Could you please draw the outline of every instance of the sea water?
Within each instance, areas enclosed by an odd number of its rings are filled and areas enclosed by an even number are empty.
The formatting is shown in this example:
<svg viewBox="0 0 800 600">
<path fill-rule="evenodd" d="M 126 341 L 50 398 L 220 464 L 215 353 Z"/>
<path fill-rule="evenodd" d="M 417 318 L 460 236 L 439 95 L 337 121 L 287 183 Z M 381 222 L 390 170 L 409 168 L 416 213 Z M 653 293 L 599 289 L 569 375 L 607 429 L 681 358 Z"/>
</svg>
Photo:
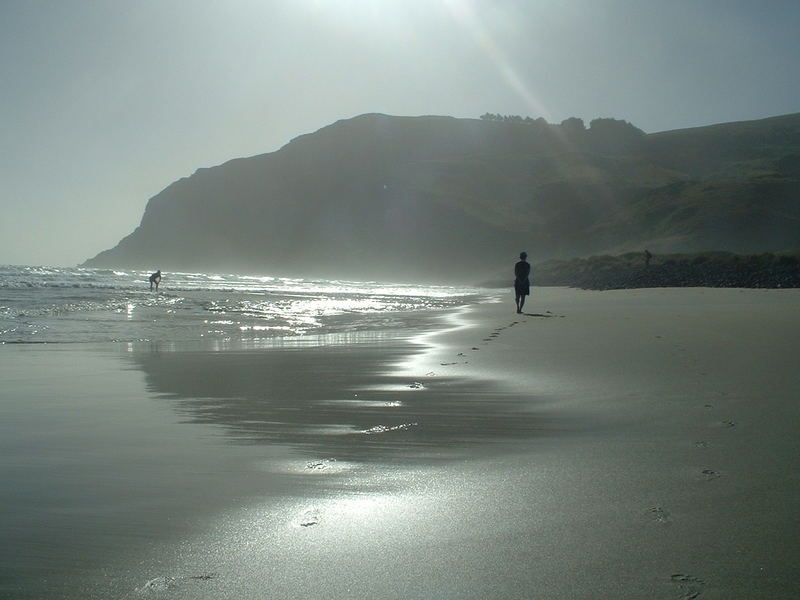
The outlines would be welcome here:
<svg viewBox="0 0 800 600">
<path fill-rule="evenodd" d="M 246 344 L 283 336 L 307 336 L 408 327 L 409 322 L 431 312 L 446 309 L 474 301 L 482 291 L 463 287 L 434 286 L 224 274 L 165 272 L 159 290 L 150 290 L 147 271 L 25 266 L 0 266 L 0 343 L 95 343 L 99 342 L 172 343 L 206 341 L 217 344 L 232 343 Z"/>
<path fill-rule="evenodd" d="M 483 299 L 480 289 L 218 274 L 165 272 L 158 291 L 149 289 L 148 271 L 2 265 L 0 269 L 0 507 L 0 598 L 130 598 L 146 593 L 172 595 L 174 588 L 151 589 L 148 582 L 169 582 L 215 570 L 192 560 L 186 574 L 175 565 L 198 549 L 188 540 L 251 505 L 267 507 L 280 522 L 293 523 L 297 514 L 276 507 L 299 494 L 297 479 L 322 459 L 345 465 L 356 455 L 365 464 L 396 462 L 405 442 L 400 436 L 384 442 L 376 432 L 419 421 L 424 410 L 437 411 L 442 407 L 424 402 L 424 390 L 413 390 L 386 368 L 411 352 L 407 337 L 436 325 L 442 312 Z M 320 478 L 311 478 L 297 502 L 332 494 Z M 401 403 L 383 388 L 388 380 L 414 397 Z M 470 407 L 469 418 L 486 418 Z"/>
</svg>

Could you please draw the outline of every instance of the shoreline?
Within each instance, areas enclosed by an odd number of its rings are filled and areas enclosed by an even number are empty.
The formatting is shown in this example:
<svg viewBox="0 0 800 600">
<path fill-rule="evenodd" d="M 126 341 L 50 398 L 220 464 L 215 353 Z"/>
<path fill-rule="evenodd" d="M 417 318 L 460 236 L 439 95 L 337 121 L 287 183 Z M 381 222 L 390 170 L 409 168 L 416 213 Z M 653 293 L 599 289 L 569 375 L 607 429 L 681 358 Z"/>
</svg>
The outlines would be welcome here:
<svg viewBox="0 0 800 600">
<path fill-rule="evenodd" d="M 133 352 L 102 364 L 108 381 L 119 383 L 120 411 L 133 399 L 160 407 L 150 424 L 153 443 L 169 438 L 190 473 L 163 468 L 164 487 L 152 478 L 156 494 L 177 485 L 176 508 L 185 533 L 151 543 L 103 571 L 92 587 L 59 591 L 66 597 L 136 597 L 140 592 L 170 598 L 263 598 L 266 589 L 274 598 L 487 598 L 703 597 L 792 598 L 800 592 L 793 570 L 800 553 L 792 538 L 799 521 L 792 511 L 800 480 L 790 474 L 800 445 L 796 439 L 798 377 L 795 366 L 800 337 L 799 292 L 792 290 L 655 289 L 597 293 L 557 288 L 534 288 L 525 315 L 515 315 L 510 291 L 499 304 L 474 304 L 462 316 L 444 317 L 453 326 L 393 345 L 386 340 L 366 346 L 209 352 Z M 225 497 L 219 487 L 237 482 L 217 509 L 201 510 L 203 488 Z M 77 378 L 60 389 L 85 393 Z M 125 389 L 121 373 L 131 376 Z"/>
</svg>

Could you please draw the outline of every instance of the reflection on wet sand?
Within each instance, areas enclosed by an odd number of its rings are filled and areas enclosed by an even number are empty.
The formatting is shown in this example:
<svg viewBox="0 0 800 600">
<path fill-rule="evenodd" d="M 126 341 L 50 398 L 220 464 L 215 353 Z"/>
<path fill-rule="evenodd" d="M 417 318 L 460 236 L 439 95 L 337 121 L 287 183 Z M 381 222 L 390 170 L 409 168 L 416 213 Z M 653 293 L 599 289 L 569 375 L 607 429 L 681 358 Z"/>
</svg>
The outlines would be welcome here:
<svg viewBox="0 0 800 600">
<path fill-rule="evenodd" d="M 430 377 L 423 384 L 392 374 L 392 366 L 420 349 L 404 339 L 352 345 L 270 349 L 254 351 L 135 352 L 127 355 L 145 374 L 149 390 L 173 402 L 174 409 L 190 421 L 221 425 L 232 439 L 240 443 L 277 443 L 300 450 L 311 459 L 326 457 L 362 462 L 428 462 L 441 459 L 453 450 L 480 442 L 526 438 L 547 432 L 549 421 L 535 411 L 533 399 L 496 391 L 489 382 Z"/>
</svg>

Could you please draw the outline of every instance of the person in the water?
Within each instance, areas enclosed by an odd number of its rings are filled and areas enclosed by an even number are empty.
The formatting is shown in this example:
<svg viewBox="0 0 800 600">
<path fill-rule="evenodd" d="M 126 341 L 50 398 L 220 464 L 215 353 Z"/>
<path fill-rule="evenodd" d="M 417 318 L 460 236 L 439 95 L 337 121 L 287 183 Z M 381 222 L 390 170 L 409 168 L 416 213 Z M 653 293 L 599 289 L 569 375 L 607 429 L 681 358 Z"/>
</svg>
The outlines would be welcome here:
<svg viewBox="0 0 800 600">
<path fill-rule="evenodd" d="M 527 260 L 527 252 L 520 252 L 520 259 L 515 265 L 515 280 L 514 285 L 515 291 L 516 313 L 521 313 L 526 298 L 530 293 L 530 283 L 529 278 L 531 267 Z"/>
<path fill-rule="evenodd" d="M 160 270 L 156 271 L 158 272 L 153 273 L 149 276 L 150 290 L 152 291 L 155 285 L 155 290 L 158 291 L 158 287 L 162 278 L 162 274 Z"/>
</svg>

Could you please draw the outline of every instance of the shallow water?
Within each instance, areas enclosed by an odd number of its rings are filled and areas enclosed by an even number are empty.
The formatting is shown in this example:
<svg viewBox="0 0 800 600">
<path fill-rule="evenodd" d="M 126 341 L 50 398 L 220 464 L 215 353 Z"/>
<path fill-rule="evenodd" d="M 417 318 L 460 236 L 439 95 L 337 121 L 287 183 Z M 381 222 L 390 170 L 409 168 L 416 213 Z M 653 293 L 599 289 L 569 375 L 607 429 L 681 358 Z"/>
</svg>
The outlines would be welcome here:
<svg viewBox="0 0 800 600">
<path fill-rule="evenodd" d="M 388 502 L 403 494 L 402 473 L 462 458 L 471 446 L 541 434 L 546 422 L 530 410 L 530 400 L 496 392 L 487 384 L 438 378 L 422 386 L 407 377 L 392 374 L 398 364 L 425 350 L 414 338 L 415 330 L 349 336 L 346 344 L 333 334 L 310 345 L 274 342 L 259 349 L 214 350 L 204 343 L 174 351 L 124 344 L 0 345 L 0 478 L 4 483 L 0 496 L 4 516 L 0 522 L 0 598 L 106 598 L 173 593 L 176 585 L 207 580 L 170 581 L 213 572 L 213 558 L 189 540 L 214 528 L 222 515 L 257 509 L 282 537 L 293 528 L 313 527 L 322 516 L 308 509 L 331 501 Z M 187 561 L 186 553 L 204 557 Z"/>
<path fill-rule="evenodd" d="M 355 389 L 375 384 L 378 372 L 390 372 L 395 362 L 421 348 L 409 340 L 415 333 L 440 327 L 440 314 L 483 299 L 485 291 L 461 288 L 193 273 L 165 273 L 159 292 L 149 291 L 147 272 L 70 268 L 0 266 L 0 480 L 4 481 L 0 494 L 0 598 L 59 598 L 118 597 L 155 578 L 148 592 L 158 592 L 158 574 L 131 565 L 153 555 L 165 540 L 178 540 L 201 529 L 214 514 L 252 503 L 265 504 L 296 491 L 296 479 L 310 470 L 327 474 L 342 470 L 354 456 L 377 462 L 404 444 L 382 442 L 365 431 L 397 427 L 396 418 L 410 421 L 419 406 L 381 397 L 362 404 Z M 379 416 L 390 407 L 398 414 Z"/>
<path fill-rule="evenodd" d="M 55 267 L 0 266 L 0 343 L 89 343 L 113 341 L 178 343 L 187 341 L 210 340 L 220 343 L 262 340 L 281 336 L 318 335 L 399 328 L 429 312 L 456 307 L 474 301 L 487 292 L 478 289 L 369 282 L 328 281 L 228 274 L 165 273 L 158 292 L 150 291 L 147 272 Z"/>
</svg>

